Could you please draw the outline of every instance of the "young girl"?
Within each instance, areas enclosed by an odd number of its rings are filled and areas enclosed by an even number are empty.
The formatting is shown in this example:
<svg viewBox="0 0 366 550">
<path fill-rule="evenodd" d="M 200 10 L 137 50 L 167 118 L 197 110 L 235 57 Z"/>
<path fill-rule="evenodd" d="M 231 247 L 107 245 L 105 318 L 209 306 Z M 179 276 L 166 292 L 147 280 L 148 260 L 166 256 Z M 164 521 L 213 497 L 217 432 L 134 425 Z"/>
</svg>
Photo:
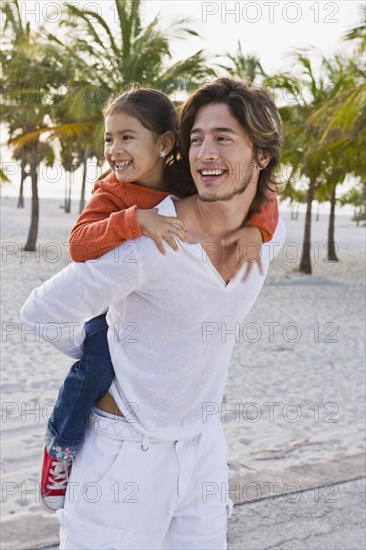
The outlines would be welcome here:
<svg viewBox="0 0 366 550">
<path fill-rule="evenodd" d="M 176 236 L 184 241 L 184 224 L 177 218 L 158 215 L 154 208 L 170 193 L 182 197 L 194 194 L 196 190 L 190 175 L 184 168 L 185 162 L 178 160 L 177 143 L 178 120 L 175 107 L 163 93 L 149 89 L 132 88 L 109 102 L 104 110 L 105 122 L 105 157 L 111 169 L 111 174 L 95 184 L 93 195 L 72 231 L 70 238 L 70 255 L 74 261 L 95 260 L 124 241 L 145 235 L 153 239 L 161 253 L 165 254 L 164 241 L 177 251 Z M 59 393 L 57 401 L 48 423 L 45 439 L 41 484 L 41 501 L 48 510 L 56 510 L 63 507 L 67 481 L 73 459 L 83 438 L 86 420 L 92 408 L 108 391 L 114 376 L 107 339 L 108 328 L 104 312 L 85 324 L 84 356 L 72 366 Z M 262 210 L 253 214 L 242 229 L 238 241 L 241 251 L 249 243 L 259 244 L 271 240 L 278 221 L 278 209 L 277 200 L 273 193 L 272 200 L 264 205 Z"/>
</svg>

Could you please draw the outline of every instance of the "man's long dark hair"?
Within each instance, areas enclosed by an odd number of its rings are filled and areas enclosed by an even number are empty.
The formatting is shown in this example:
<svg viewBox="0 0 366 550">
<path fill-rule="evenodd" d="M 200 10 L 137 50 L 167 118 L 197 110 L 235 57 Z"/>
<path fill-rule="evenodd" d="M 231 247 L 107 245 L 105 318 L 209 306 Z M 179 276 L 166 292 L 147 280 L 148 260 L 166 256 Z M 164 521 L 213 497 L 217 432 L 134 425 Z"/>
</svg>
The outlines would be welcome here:
<svg viewBox="0 0 366 550">
<path fill-rule="evenodd" d="M 190 145 L 190 134 L 197 112 L 201 107 L 213 103 L 222 103 L 227 105 L 232 116 L 237 120 L 248 136 L 252 144 L 254 156 L 259 164 L 259 156 L 262 151 L 271 154 L 271 159 L 267 166 L 261 169 L 259 176 L 257 193 L 250 209 L 249 214 L 260 209 L 263 204 L 271 200 L 268 191 L 274 188 L 277 183 L 274 176 L 274 169 L 279 162 L 282 139 L 282 128 L 280 116 L 274 102 L 267 91 L 256 85 L 244 81 L 223 77 L 196 90 L 183 104 L 180 111 L 179 134 L 178 145 L 187 169 Z"/>
</svg>

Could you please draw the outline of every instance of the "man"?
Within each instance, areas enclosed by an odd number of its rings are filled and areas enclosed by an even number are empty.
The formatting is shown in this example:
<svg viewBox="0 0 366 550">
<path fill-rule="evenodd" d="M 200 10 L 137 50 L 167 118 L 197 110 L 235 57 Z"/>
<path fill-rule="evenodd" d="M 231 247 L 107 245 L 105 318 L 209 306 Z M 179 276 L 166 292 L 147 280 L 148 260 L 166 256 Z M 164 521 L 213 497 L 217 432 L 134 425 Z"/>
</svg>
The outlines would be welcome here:
<svg viewBox="0 0 366 550">
<path fill-rule="evenodd" d="M 143 237 L 121 245 L 95 262 L 72 264 L 32 293 L 22 311 L 22 319 L 59 349 L 74 357 L 81 357 L 83 321 L 108 306 L 109 348 L 116 376 L 105 401 L 101 401 L 90 418 L 84 444 L 74 462 L 64 509 L 58 512 L 61 528 L 61 548 L 158 548 L 161 544 L 170 549 L 200 548 L 205 550 L 226 548 L 226 527 L 232 504 L 227 492 L 228 483 L 227 450 L 220 419 L 212 411 L 212 404 L 221 405 L 234 339 L 230 340 L 207 331 L 207 327 L 234 327 L 250 311 L 260 291 L 271 260 L 283 242 L 284 228 L 281 219 L 272 242 L 263 245 L 261 253 L 263 275 L 255 266 L 243 282 L 246 267 L 231 247 L 237 230 L 243 225 L 250 209 L 259 207 L 265 196 L 272 172 L 279 159 L 281 136 L 279 116 L 273 102 L 264 91 L 231 79 L 220 79 L 194 92 L 182 108 L 180 136 L 183 158 L 189 158 L 190 169 L 199 194 L 180 200 L 168 197 L 158 206 L 160 214 L 179 217 L 186 225 L 185 241 L 180 241 L 178 254 L 171 249 L 163 259 L 151 239 Z M 109 393 L 118 407 L 117 416 L 110 413 Z M 70 326 L 75 332 L 70 339 Z"/>
</svg>

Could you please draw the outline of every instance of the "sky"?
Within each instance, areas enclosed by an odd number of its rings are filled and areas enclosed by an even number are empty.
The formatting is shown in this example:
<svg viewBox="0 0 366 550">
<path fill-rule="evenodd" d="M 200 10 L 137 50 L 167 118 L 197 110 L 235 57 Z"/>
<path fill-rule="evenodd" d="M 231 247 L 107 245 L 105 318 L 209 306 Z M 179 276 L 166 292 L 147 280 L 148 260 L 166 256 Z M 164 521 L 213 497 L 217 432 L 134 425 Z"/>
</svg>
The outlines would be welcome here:
<svg viewBox="0 0 366 550">
<path fill-rule="evenodd" d="M 360 13 L 363 2 L 350 0 L 333 2 L 325 1 L 257 1 L 203 2 L 195 0 L 175 1 L 157 1 L 151 0 L 145 2 L 146 15 L 150 20 L 159 10 L 162 18 L 162 27 L 167 21 L 167 25 L 176 18 L 189 16 L 192 22 L 191 26 L 201 34 L 202 39 L 191 40 L 183 45 L 177 42 L 175 48 L 175 52 L 181 51 L 186 56 L 203 47 L 211 56 L 235 51 L 239 40 L 246 54 L 255 54 L 259 57 L 266 72 L 270 73 L 289 68 L 289 52 L 294 48 L 317 48 L 323 55 L 328 56 L 341 49 L 345 50 L 346 46 L 341 44 L 341 35 L 361 19 Z"/>
<path fill-rule="evenodd" d="M 172 33 L 173 22 L 185 18 L 189 20 L 188 26 L 200 34 L 200 38 L 190 37 L 183 40 L 171 39 L 173 61 L 187 57 L 203 48 L 212 62 L 215 56 L 222 55 L 226 52 L 234 53 L 239 40 L 244 53 L 258 56 L 266 73 L 272 74 L 278 71 L 290 70 L 296 73 L 296 66 L 292 53 L 297 48 L 310 48 L 309 54 L 315 67 L 320 62 L 321 56 L 329 57 L 337 53 L 350 51 L 350 46 L 342 41 L 342 37 L 347 30 L 361 21 L 361 10 L 365 2 L 349 0 L 326 1 L 302 0 L 298 1 L 276 0 L 236 1 L 164 0 L 145 0 L 142 4 L 143 22 L 148 23 L 158 14 L 161 28 L 164 32 Z M 63 1 L 25 1 L 19 0 L 23 22 L 29 21 L 32 27 L 45 23 L 50 30 L 57 29 L 63 8 Z M 107 20 L 112 27 L 116 17 L 114 2 L 107 0 L 96 2 L 85 0 L 71 0 L 81 9 L 94 9 Z M 40 186 L 40 197 L 63 197 L 64 178 L 58 183 L 48 170 Z M 19 179 L 17 173 L 14 178 L 14 184 L 4 186 L 1 193 L 5 196 L 16 196 Z M 76 173 L 72 196 L 78 198 L 80 175 Z M 9 153 L 5 147 L 1 163 L 10 162 Z M 88 188 L 90 189 L 96 172 L 91 167 Z"/>
<path fill-rule="evenodd" d="M 173 48 L 177 59 L 188 56 L 203 47 L 212 56 L 234 50 L 239 39 L 246 53 L 254 53 L 260 57 L 265 69 L 270 72 L 280 69 L 288 68 L 288 52 L 293 48 L 316 47 L 325 55 L 330 55 L 340 48 L 341 37 L 345 30 L 361 20 L 361 6 L 366 3 L 359 0 L 328 1 L 300 0 L 296 1 L 278 0 L 233 1 L 169 0 L 144 0 L 142 4 L 143 21 L 149 23 L 158 13 L 161 27 L 164 32 L 171 31 L 173 21 L 185 18 L 189 19 L 191 27 L 200 34 L 201 38 L 189 38 L 189 40 L 175 40 Z M 58 0 L 25 1 L 19 0 L 23 20 L 30 21 L 32 26 L 45 23 L 51 29 L 57 26 L 63 12 L 65 2 Z M 69 3 L 74 4 L 80 9 L 94 9 L 107 20 L 112 27 L 117 20 L 114 2 L 109 0 L 90 1 L 86 0 L 70 0 Z"/>
</svg>

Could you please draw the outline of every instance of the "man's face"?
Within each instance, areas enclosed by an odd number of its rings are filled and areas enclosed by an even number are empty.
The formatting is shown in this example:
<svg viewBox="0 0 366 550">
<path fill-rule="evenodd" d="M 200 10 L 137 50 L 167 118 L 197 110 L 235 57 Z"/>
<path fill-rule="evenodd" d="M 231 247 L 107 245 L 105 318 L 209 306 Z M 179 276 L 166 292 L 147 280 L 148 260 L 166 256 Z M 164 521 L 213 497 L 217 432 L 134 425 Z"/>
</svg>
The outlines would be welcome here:
<svg viewBox="0 0 366 550">
<path fill-rule="evenodd" d="M 253 149 L 246 133 L 236 119 L 231 115 L 227 105 L 222 103 L 213 103 L 201 107 L 197 112 L 190 136 L 191 142 L 189 154 L 190 169 L 201 200 L 207 202 L 226 201 L 231 200 L 234 196 L 242 194 L 252 181 L 254 185 L 258 182 L 259 167 L 254 158 Z"/>
</svg>

